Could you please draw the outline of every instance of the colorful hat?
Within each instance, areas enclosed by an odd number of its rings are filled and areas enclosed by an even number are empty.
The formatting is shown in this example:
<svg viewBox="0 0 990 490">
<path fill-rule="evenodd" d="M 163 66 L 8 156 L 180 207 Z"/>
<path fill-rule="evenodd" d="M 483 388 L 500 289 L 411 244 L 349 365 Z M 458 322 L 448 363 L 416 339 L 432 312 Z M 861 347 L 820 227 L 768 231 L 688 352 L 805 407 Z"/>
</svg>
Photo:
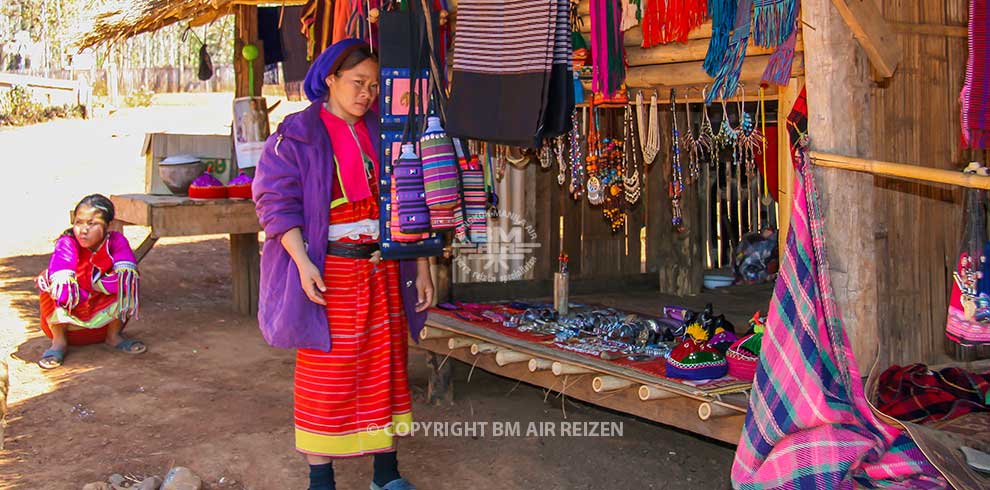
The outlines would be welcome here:
<svg viewBox="0 0 990 490">
<path fill-rule="evenodd" d="M 666 377 L 693 380 L 704 380 L 720 378 L 726 375 L 728 371 L 728 366 L 725 356 L 705 342 L 688 338 L 674 349 L 666 360 Z"/>
<path fill-rule="evenodd" d="M 215 177 L 208 170 L 193 181 L 189 188 L 188 194 L 190 198 L 201 199 L 222 199 L 227 197 L 227 190 L 223 183 Z"/>
<path fill-rule="evenodd" d="M 242 171 L 237 177 L 231 179 L 227 186 L 227 194 L 229 198 L 244 199 L 252 199 L 252 192 L 251 188 L 253 179 Z"/>
<path fill-rule="evenodd" d="M 737 340 L 728 350 L 726 356 L 728 364 L 728 373 L 732 376 L 741 380 L 748 381 L 753 380 L 759 359 L 763 333 L 755 333 L 743 337 Z"/>
<path fill-rule="evenodd" d="M 725 354 L 730 347 L 739 339 L 734 332 L 723 327 L 718 327 L 716 332 L 709 341 L 709 345 L 719 351 L 720 353 Z"/>
</svg>

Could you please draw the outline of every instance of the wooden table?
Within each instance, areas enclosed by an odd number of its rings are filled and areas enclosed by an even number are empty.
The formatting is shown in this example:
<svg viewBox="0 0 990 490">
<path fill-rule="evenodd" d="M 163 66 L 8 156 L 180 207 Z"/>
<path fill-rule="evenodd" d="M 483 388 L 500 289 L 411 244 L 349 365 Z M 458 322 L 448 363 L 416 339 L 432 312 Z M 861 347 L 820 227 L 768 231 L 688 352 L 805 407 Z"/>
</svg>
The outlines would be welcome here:
<svg viewBox="0 0 990 490">
<path fill-rule="evenodd" d="M 237 312 L 247 315 L 257 314 L 260 259 L 258 236 L 261 228 L 256 215 L 254 202 L 248 200 L 226 199 L 194 200 L 183 196 L 166 196 L 142 194 L 111 195 L 111 200 L 116 208 L 116 219 L 124 224 L 150 227 L 150 234 L 135 250 L 137 261 L 141 261 L 161 237 L 191 236 L 217 234 L 229 234 L 230 240 L 233 307 Z"/>
</svg>

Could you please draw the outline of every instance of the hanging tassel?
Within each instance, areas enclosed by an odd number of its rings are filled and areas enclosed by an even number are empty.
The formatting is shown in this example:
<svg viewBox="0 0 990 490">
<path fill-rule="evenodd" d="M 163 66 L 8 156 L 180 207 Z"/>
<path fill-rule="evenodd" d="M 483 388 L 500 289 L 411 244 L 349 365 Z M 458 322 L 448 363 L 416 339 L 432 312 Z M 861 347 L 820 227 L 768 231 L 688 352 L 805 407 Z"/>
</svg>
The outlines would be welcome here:
<svg viewBox="0 0 990 490">
<path fill-rule="evenodd" d="M 753 18 L 753 40 L 755 44 L 767 48 L 783 45 L 795 30 L 798 10 L 798 4 L 796 0 L 755 0 Z"/>
<path fill-rule="evenodd" d="M 122 322 L 132 318 L 138 319 L 139 301 L 139 275 L 136 264 L 128 262 L 117 262 L 114 266 L 114 271 L 118 279 L 118 317 Z"/>
<path fill-rule="evenodd" d="M 752 14 L 753 0 L 740 0 L 736 8 L 736 15 L 733 32 L 728 47 L 715 75 L 715 79 L 712 85 L 712 90 L 706 95 L 706 104 L 718 97 L 725 99 L 734 96 L 738 86 L 750 33 Z"/>
<path fill-rule="evenodd" d="M 67 310 L 71 310 L 79 304 L 81 296 L 78 283 L 73 270 L 61 270 L 50 274 L 48 279 L 49 283 L 49 293 L 53 300 Z"/>
<path fill-rule="evenodd" d="M 790 35 L 785 42 L 779 45 L 774 51 L 762 76 L 762 82 L 782 86 L 787 85 L 791 75 L 794 56 L 795 52 L 797 29 L 793 29 Z"/>
<path fill-rule="evenodd" d="M 708 0 L 708 10 L 713 22 L 713 29 L 712 36 L 703 66 L 705 70 L 710 76 L 714 77 L 727 49 L 735 18 L 736 0 Z"/>
</svg>

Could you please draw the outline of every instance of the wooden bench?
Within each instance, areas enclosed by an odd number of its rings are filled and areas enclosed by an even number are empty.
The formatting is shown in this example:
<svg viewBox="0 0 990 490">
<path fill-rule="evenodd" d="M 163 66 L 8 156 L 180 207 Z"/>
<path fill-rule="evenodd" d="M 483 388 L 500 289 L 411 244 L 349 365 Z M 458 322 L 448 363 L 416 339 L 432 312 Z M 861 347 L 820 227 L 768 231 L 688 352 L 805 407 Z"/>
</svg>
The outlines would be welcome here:
<svg viewBox="0 0 990 490">
<path fill-rule="evenodd" d="M 229 234 L 230 242 L 233 307 L 237 312 L 247 315 L 257 314 L 260 261 L 258 234 L 261 230 L 252 201 L 228 199 L 194 200 L 183 196 L 167 196 L 142 194 L 111 195 L 116 211 L 116 220 L 126 224 L 150 227 L 150 234 L 135 250 L 137 261 L 141 261 L 160 238 L 217 234 Z"/>
</svg>

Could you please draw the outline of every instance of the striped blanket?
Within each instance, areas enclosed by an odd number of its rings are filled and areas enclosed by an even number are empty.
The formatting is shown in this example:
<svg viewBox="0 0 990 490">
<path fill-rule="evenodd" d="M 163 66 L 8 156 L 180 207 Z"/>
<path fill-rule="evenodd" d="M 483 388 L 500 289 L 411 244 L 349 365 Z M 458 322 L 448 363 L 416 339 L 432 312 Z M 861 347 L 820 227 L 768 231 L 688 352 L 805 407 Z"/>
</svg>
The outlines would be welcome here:
<svg viewBox="0 0 990 490">
<path fill-rule="evenodd" d="M 913 441 L 898 429 L 879 420 L 868 405 L 861 378 L 832 293 L 825 250 L 823 222 L 805 145 L 799 143 L 795 161 L 796 173 L 790 229 L 762 343 L 762 355 L 758 366 L 742 436 L 738 446 L 731 474 L 733 485 L 736 489 L 796 488 L 853 488 L 857 484 L 870 488 L 943 488 L 946 484 L 937 471 L 925 458 Z M 806 103 L 803 91 L 788 124 L 793 128 L 806 128 Z"/>
</svg>

